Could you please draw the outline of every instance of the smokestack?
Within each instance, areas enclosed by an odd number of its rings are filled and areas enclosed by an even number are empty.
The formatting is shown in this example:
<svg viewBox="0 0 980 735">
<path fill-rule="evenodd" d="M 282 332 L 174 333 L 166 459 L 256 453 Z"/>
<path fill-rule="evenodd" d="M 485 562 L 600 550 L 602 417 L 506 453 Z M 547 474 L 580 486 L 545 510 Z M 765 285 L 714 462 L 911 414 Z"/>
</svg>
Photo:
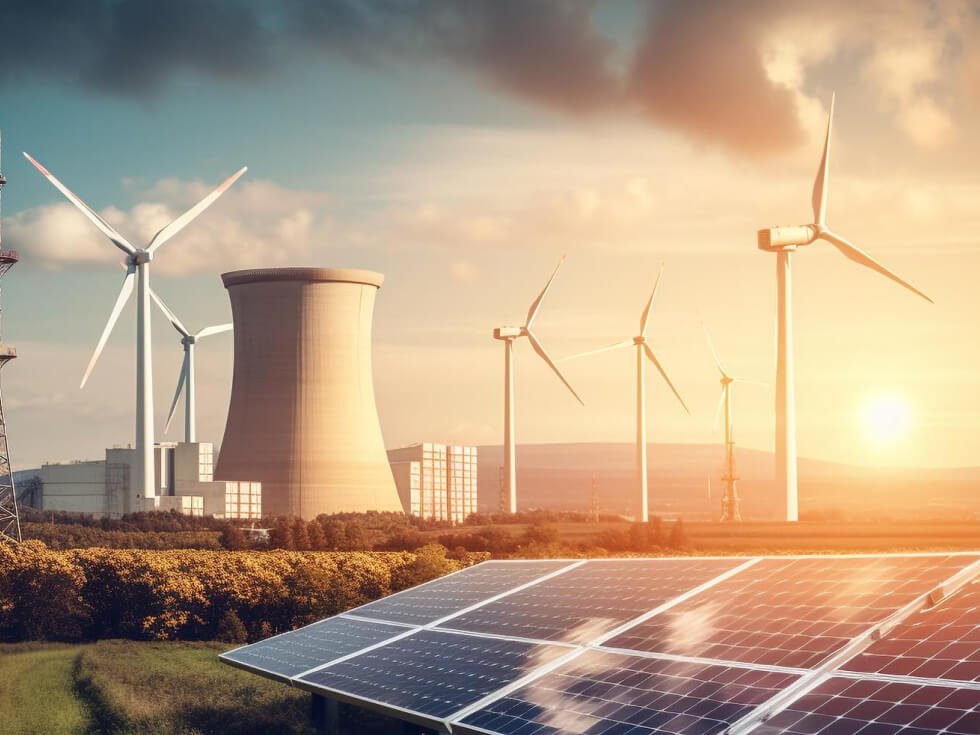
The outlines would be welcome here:
<svg viewBox="0 0 980 735">
<path fill-rule="evenodd" d="M 322 513 L 402 510 L 383 442 L 373 389 L 371 341 L 373 306 L 384 276 L 367 270 L 323 268 L 285 268 L 234 271 L 221 276 L 230 298 L 234 325 L 234 375 L 227 422 L 214 479 L 245 479 L 262 481 L 262 508 L 266 515 L 289 514 L 311 519 Z"/>
</svg>

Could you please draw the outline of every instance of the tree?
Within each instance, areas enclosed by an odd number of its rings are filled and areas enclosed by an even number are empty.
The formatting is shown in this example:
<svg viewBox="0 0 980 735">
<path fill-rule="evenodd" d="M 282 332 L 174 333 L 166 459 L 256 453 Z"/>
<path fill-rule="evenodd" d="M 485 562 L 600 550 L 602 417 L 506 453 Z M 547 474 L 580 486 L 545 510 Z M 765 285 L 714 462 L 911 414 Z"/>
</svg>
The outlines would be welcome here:
<svg viewBox="0 0 980 735">
<path fill-rule="evenodd" d="M 307 530 L 309 541 L 309 548 L 312 550 L 324 550 L 326 547 L 326 538 L 321 524 L 314 519 L 307 524 Z"/>
<path fill-rule="evenodd" d="M 302 518 L 296 517 L 292 524 L 294 547 L 296 550 L 305 551 L 311 549 L 307 523 Z"/>
<path fill-rule="evenodd" d="M 685 547 L 688 543 L 688 540 L 682 518 L 678 518 L 675 522 L 671 529 L 668 540 L 668 546 L 677 549 Z"/>
<path fill-rule="evenodd" d="M 228 550 L 242 550 L 248 548 L 248 541 L 243 531 L 235 525 L 229 523 L 222 531 L 219 539 L 222 547 Z"/>
<path fill-rule="evenodd" d="M 392 590 L 395 591 L 411 587 L 441 576 L 453 571 L 454 565 L 446 558 L 447 548 L 439 544 L 428 544 L 416 550 L 414 560 L 392 572 Z"/>
<path fill-rule="evenodd" d="M 295 541 L 293 535 L 293 526 L 287 517 L 277 517 L 274 521 L 269 533 L 269 543 L 270 547 L 286 550 L 295 550 Z"/>
</svg>

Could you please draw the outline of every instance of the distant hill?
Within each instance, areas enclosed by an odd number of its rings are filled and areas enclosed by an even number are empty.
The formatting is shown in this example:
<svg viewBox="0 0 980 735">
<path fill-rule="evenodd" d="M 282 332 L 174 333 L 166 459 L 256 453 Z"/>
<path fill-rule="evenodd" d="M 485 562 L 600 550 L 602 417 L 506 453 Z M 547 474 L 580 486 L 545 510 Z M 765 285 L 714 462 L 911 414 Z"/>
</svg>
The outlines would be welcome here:
<svg viewBox="0 0 980 735">
<path fill-rule="evenodd" d="M 939 469 L 900 469 L 863 467 L 808 459 L 799 459 L 800 511 L 804 517 L 961 519 L 980 517 L 980 467 Z M 634 445 L 627 443 L 574 443 L 566 444 L 527 444 L 518 446 L 519 508 L 588 511 L 591 506 L 593 472 L 595 476 L 600 512 L 634 516 L 638 506 L 633 489 Z M 650 512 L 666 517 L 682 516 L 690 520 L 716 520 L 720 513 L 722 452 L 719 445 L 649 444 Z M 742 514 L 745 519 L 764 520 L 779 518 L 783 506 L 772 481 L 773 454 L 739 447 L 737 455 Z M 479 497 L 481 511 L 497 510 L 503 453 L 500 445 L 479 446 Z"/>
</svg>

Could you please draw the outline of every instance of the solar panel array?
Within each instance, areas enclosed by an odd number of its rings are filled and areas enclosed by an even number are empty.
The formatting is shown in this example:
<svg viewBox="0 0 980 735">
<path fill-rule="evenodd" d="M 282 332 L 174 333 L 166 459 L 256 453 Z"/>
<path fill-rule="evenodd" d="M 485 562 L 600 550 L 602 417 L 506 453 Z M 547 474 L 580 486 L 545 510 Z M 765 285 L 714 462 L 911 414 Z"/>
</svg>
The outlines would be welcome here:
<svg viewBox="0 0 980 735">
<path fill-rule="evenodd" d="M 912 554 L 802 557 L 614 559 L 487 562 L 300 629 L 221 654 L 225 662 L 330 697 L 350 701 L 443 731 L 507 735 L 625 735 L 739 733 L 963 735 L 980 734 L 980 554 Z"/>
</svg>

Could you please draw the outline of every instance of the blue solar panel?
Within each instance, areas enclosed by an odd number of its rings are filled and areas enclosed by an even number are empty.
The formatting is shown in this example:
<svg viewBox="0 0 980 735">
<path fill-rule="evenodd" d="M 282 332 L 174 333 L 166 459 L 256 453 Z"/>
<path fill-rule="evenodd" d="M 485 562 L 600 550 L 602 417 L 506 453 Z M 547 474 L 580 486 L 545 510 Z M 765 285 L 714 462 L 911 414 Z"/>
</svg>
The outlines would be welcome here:
<svg viewBox="0 0 980 735">
<path fill-rule="evenodd" d="M 534 561 L 530 562 L 485 562 L 456 573 L 381 599 L 350 611 L 355 614 L 376 619 L 416 625 L 425 625 L 477 603 L 570 565 L 569 561 Z"/>
<path fill-rule="evenodd" d="M 798 668 L 811 668 L 880 621 L 938 585 L 974 560 L 966 556 L 907 557 L 816 557 L 785 559 L 768 558 L 657 616 L 620 634 L 606 645 L 618 648 Z"/>
<path fill-rule="evenodd" d="M 587 642 L 623 623 L 743 563 L 744 559 L 642 559 L 596 560 L 452 619 L 446 626 L 455 629 L 536 639 Z"/>
<path fill-rule="evenodd" d="M 438 720 L 449 716 L 538 667 L 570 651 L 566 647 L 543 645 L 427 630 L 421 630 L 410 636 L 397 640 L 295 680 L 297 684 L 313 690 L 339 694 L 384 707 L 410 711 Z"/>
<path fill-rule="evenodd" d="M 560 735 L 564 733 L 592 733 L 606 735 L 651 735 L 657 733 L 695 733 L 706 735 L 723 732 L 728 726 L 799 678 L 795 675 L 732 667 L 670 661 L 594 651 L 589 651 L 560 666 L 554 671 L 464 717 L 456 730 L 505 735 Z"/>
<path fill-rule="evenodd" d="M 406 632 L 406 627 L 335 617 L 246 646 L 219 655 L 225 662 L 276 678 L 287 679 L 308 670 Z"/>
<path fill-rule="evenodd" d="M 961 688 L 834 677 L 828 680 L 772 717 L 752 733 L 759 735 L 782 733 L 789 735 L 945 735 L 977 735 L 980 731 L 980 690 Z"/>
</svg>

